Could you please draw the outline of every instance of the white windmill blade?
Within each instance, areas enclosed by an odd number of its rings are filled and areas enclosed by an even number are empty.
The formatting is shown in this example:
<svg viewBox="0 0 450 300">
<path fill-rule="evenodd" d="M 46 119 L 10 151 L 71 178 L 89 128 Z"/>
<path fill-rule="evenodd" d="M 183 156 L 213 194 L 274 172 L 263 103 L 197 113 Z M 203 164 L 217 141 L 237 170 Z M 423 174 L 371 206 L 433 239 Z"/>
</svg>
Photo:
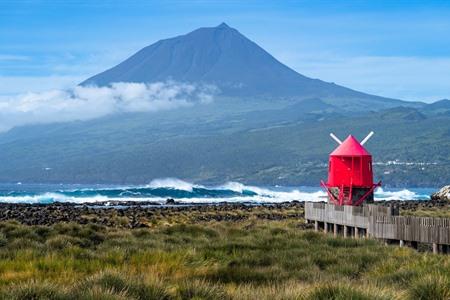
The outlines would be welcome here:
<svg viewBox="0 0 450 300">
<path fill-rule="evenodd" d="M 332 133 L 330 133 L 331 138 L 333 138 L 339 145 L 342 144 L 342 141 Z"/>
<path fill-rule="evenodd" d="M 361 145 L 363 145 L 373 136 L 374 132 L 372 131 L 362 140 Z"/>
</svg>

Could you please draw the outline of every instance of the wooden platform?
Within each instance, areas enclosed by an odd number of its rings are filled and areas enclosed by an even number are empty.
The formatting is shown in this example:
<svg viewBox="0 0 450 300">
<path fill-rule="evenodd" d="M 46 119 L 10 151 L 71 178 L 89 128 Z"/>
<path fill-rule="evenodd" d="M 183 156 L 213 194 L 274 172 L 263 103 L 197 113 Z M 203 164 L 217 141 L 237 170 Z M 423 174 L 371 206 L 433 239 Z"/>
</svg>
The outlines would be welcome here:
<svg viewBox="0 0 450 300">
<path fill-rule="evenodd" d="M 368 237 L 380 239 L 387 241 L 398 241 L 401 247 L 407 242 L 410 243 L 413 247 L 417 247 L 417 243 L 427 243 L 433 245 L 433 252 L 448 252 L 450 243 L 450 219 L 442 218 L 419 217 L 407 216 L 399 216 L 399 211 L 395 208 L 375 205 L 353 206 L 336 206 L 332 204 L 312 202 L 305 202 L 305 219 L 309 222 L 314 222 L 316 230 L 323 229 L 324 232 L 333 232 L 335 235 L 342 234 L 347 237 Z"/>
</svg>

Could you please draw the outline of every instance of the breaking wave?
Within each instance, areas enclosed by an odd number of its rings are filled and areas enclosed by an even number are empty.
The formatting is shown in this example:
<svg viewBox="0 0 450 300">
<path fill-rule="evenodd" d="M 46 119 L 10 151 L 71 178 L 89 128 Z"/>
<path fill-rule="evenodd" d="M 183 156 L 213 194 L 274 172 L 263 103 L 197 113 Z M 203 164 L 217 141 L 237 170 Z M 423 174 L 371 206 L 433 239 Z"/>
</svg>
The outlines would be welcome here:
<svg viewBox="0 0 450 300">
<path fill-rule="evenodd" d="M 260 203 L 275 203 L 295 201 L 325 201 L 326 193 L 318 187 L 260 187 L 247 185 L 237 182 L 230 182 L 216 186 L 208 186 L 193 184 L 176 178 L 155 179 L 148 184 L 140 186 L 91 186 L 69 185 L 64 186 L 46 185 L 0 185 L 0 203 L 38 203 L 47 204 L 56 202 L 87 203 L 114 201 L 149 201 L 165 204 L 168 199 L 173 199 L 181 203 L 208 203 L 231 202 Z M 388 190 L 380 188 L 375 193 L 375 200 L 419 200 L 428 199 L 432 189 L 396 189 Z"/>
<path fill-rule="evenodd" d="M 414 191 L 407 189 L 398 189 L 391 191 L 386 191 L 382 188 L 378 188 L 375 192 L 375 200 L 426 200 L 430 198 L 430 194 L 429 189 L 416 189 L 416 191 Z"/>
</svg>

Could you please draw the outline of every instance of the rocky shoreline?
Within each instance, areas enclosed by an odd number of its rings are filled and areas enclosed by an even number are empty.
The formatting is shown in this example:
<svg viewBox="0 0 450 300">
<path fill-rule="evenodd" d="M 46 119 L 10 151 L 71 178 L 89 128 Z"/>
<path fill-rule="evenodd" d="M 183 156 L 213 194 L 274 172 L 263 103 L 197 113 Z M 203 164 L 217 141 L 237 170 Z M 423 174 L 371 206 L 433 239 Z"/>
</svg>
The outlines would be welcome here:
<svg viewBox="0 0 450 300">
<path fill-rule="evenodd" d="M 265 204 L 243 203 L 232 203 L 202 204 L 194 203 L 190 204 L 180 203 L 168 198 L 165 205 L 152 202 L 105 202 L 80 204 L 72 203 L 37 204 L 18 204 L 0 203 L 0 221 L 14 221 L 28 225 L 51 225 L 62 222 L 67 223 L 72 222 L 80 224 L 97 224 L 112 227 L 120 227 L 131 228 L 150 227 L 160 222 L 173 222 L 187 219 L 194 222 L 222 221 L 235 222 L 247 220 L 252 218 L 270 220 L 278 220 L 298 218 L 303 218 L 304 203 L 296 201 L 290 202 Z M 398 207 L 401 211 L 414 212 L 420 210 L 434 209 L 443 210 L 450 209 L 450 202 L 442 200 L 418 201 L 414 200 L 408 201 L 380 201 L 375 203 L 379 205 L 392 205 Z"/>
<path fill-rule="evenodd" d="M 150 227 L 157 222 L 186 219 L 193 221 L 229 221 L 234 222 L 246 220 L 253 217 L 259 219 L 278 220 L 303 217 L 303 203 L 296 202 L 262 205 L 251 205 L 243 203 L 194 204 L 184 204 L 168 201 L 167 206 L 151 202 L 116 202 L 79 204 L 69 203 L 39 204 L 0 204 L 0 221 L 14 221 L 28 225 L 51 225 L 62 222 L 66 223 L 71 222 L 82 224 L 97 224 L 112 227 L 122 227 L 131 228 Z"/>
</svg>

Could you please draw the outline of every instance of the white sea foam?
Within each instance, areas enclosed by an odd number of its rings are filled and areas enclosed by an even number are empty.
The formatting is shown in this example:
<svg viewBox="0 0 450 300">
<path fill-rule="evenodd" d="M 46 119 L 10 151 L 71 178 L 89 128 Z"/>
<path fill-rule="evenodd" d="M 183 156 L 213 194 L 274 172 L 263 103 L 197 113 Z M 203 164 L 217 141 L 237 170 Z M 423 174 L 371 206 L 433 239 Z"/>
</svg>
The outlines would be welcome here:
<svg viewBox="0 0 450 300">
<path fill-rule="evenodd" d="M 314 192 L 303 192 L 298 189 L 294 189 L 289 191 L 277 191 L 271 190 L 267 188 L 263 188 L 255 186 L 249 186 L 242 184 L 238 182 L 229 182 L 225 184 L 218 187 L 216 189 L 231 190 L 240 193 L 244 193 L 245 191 L 249 191 L 258 195 L 253 197 L 263 198 L 266 202 L 278 202 L 301 201 L 322 201 L 326 198 L 326 193 L 319 189 Z"/>
<path fill-rule="evenodd" d="M 30 196 L 32 195 L 16 196 L 0 196 L 0 203 L 27 203 L 31 204 L 60 202 L 61 203 L 90 203 L 101 202 L 111 200 L 106 197 L 98 195 L 97 196 L 80 198 L 81 197 L 71 197 L 58 193 L 43 193 L 45 194 Z"/>
<path fill-rule="evenodd" d="M 384 188 L 378 188 L 375 192 L 375 200 L 413 200 L 428 199 L 430 195 L 420 194 L 419 194 L 413 191 L 407 189 L 403 189 L 398 191 L 386 191 L 382 189 Z"/>
<path fill-rule="evenodd" d="M 164 178 L 160 179 L 156 179 L 151 181 L 146 187 L 149 188 L 167 188 L 186 191 L 192 192 L 194 187 L 195 188 L 203 188 L 203 186 L 193 184 L 176 178 Z"/>
<path fill-rule="evenodd" d="M 208 187 L 194 184 L 175 178 L 155 179 L 145 186 L 110 187 L 110 189 L 124 190 L 116 196 L 106 196 L 100 195 L 86 196 L 66 195 L 63 191 L 42 193 L 38 195 L 32 195 L 12 196 L 9 194 L 4 196 L 0 196 L 0 203 L 51 203 L 56 202 L 69 203 L 89 203 L 115 201 L 146 201 L 157 202 L 164 204 L 168 197 L 155 197 L 149 196 L 144 198 L 140 191 L 130 191 L 126 189 L 150 188 L 151 189 L 165 189 L 187 191 L 192 193 L 194 188 L 199 188 L 206 189 L 210 191 L 233 191 L 242 195 L 237 195 L 217 197 L 210 197 L 210 192 L 202 196 L 202 191 L 193 194 L 193 197 L 179 198 L 174 198 L 177 202 L 184 203 L 208 203 L 231 202 L 275 203 L 294 201 L 322 201 L 326 200 L 326 192 L 319 188 L 304 188 L 260 187 L 247 185 L 237 182 L 229 182 L 220 186 Z M 424 192 L 420 193 L 408 189 L 398 190 L 386 190 L 379 187 L 375 193 L 375 200 L 410 200 L 429 199 L 429 195 Z M 86 190 L 95 192 L 95 188 L 82 189 L 77 189 L 82 192 Z M 105 190 L 105 188 L 99 188 L 99 190 Z M 72 192 L 77 190 L 66 190 Z"/>
</svg>

